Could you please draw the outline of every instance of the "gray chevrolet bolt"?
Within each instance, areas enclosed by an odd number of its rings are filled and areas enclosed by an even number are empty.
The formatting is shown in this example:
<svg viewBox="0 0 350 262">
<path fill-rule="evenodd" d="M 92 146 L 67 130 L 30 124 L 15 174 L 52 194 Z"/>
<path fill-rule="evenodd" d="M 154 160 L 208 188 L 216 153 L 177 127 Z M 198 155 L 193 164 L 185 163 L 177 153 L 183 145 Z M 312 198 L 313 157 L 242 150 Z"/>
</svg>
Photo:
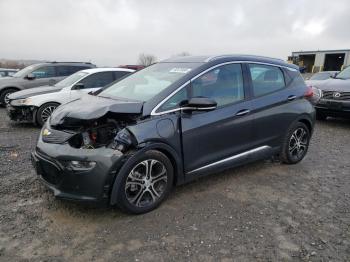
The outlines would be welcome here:
<svg viewBox="0 0 350 262">
<path fill-rule="evenodd" d="M 36 148 L 32 155 L 32 160 L 38 175 L 47 186 L 52 189 L 56 197 L 84 201 L 106 202 L 112 205 L 118 205 L 122 210 L 133 213 L 144 213 L 156 208 L 168 195 L 173 187 L 212 173 L 216 173 L 225 169 L 277 155 L 284 164 L 296 164 L 304 158 L 307 152 L 315 121 L 315 111 L 309 100 L 312 95 L 312 90 L 306 86 L 296 66 L 275 59 L 253 56 L 226 55 L 224 56 L 197 56 L 168 59 L 139 71 L 113 84 L 96 94 L 83 96 L 82 98 L 61 106 L 55 111 L 42 129 Z"/>
<path fill-rule="evenodd" d="M 0 105 L 5 106 L 8 101 L 8 96 L 13 93 L 22 90 L 41 86 L 48 85 L 52 86 L 66 77 L 78 71 L 85 69 L 93 68 L 97 66 L 90 63 L 80 62 L 46 62 L 44 63 L 34 64 L 27 67 L 17 72 L 10 77 L 4 77 L 0 78 Z"/>
</svg>

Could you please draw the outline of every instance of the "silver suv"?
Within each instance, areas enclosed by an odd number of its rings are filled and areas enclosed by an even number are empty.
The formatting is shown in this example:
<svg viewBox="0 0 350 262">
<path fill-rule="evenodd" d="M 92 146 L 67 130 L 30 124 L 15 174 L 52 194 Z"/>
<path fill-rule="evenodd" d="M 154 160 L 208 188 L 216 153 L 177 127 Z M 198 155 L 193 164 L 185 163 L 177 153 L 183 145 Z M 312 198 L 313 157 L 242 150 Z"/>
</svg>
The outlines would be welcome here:
<svg viewBox="0 0 350 262">
<path fill-rule="evenodd" d="M 90 63 L 78 62 L 47 62 L 45 63 L 35 64 L 27 67 L 21 70 L 16 73 L 11 77 L 0 78 L 0 105 L 6 105 L 8 95 L 17 91 L 25 89 L 32 88 L 45 85 L 53 85 L 58 82 L 62 80 L 66 77 L 78 71 L 85 69 L 93 68 L 97 66 Z"/>
</svg>

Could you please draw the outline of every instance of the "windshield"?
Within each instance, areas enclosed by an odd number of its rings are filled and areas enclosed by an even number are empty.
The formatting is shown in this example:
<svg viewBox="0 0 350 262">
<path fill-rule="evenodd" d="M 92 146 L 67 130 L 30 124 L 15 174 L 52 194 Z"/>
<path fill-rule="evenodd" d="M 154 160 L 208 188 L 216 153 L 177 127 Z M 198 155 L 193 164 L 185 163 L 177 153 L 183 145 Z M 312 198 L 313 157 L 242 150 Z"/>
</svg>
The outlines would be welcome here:
<svg viewBox="0 0 350 262">
<path fill-rule="evenodd" d="M 107 88 L 98 95 L 104 97 L 127 99 L 130 100 L 147 101 L 178 80 L 195 68 L 201 65 L 201 63 L 159 63 L 148 67 L 129 76 L 119 81 Z"/>
<path fill-rule="evenodd" d="M 350 67 L 345 68 L 343 71 L 342 71 L 335 77 L 338 79 L 350 79 Z"/>
<path fill-rule="evenodd" d="M 59 82 L 54 85 L 57 87 L 65 87 L 70 86 L 81 79 L 87 75 L 89 74 L 85 72 L 77 72 L 73 74 Z"/>
<path fill-rule="evenodd" d="M 26 76 L 34 70 L 34 66 L 29 66 L 19 71 L 12 76 L 14 77 L 22 77 Z"/>
<path fill-rule="evenodd" d="M 310 79 L 311 80 L 325 80 L 329 78 L 330 78 L 331 74 L 329 73 L 317 73 L 313 75 Z"/>
</svg>

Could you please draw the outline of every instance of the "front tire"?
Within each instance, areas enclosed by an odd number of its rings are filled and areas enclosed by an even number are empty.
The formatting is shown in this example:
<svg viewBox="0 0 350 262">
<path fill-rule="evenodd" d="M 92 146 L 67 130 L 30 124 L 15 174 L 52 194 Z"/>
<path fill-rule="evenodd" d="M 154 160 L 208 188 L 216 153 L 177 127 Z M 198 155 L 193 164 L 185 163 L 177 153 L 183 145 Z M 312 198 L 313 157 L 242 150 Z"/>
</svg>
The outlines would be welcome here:
<svg viewBox="0 0 350 262">
<path fill-rule="evenodd" d="M 305 124 L 300 122 L 295 122 L 289 129 L 283 140 L 282 145 L 280 156 L 281 162 L 288 164 L 295 164 L 301 161 L 305 156 L 308 150 L 310 140 L 311 136 L 310 131 Z"/>
<path fill-rule="evenodd" d="M 156 208 L 164 201 L 171 191 L 173 184 L 174 170 L 171 161 L 161 152 L 154 150 L 150 150 L 142 154 L 131 157 L 122 168 L 116 178 L 116 187 L 117 205 L 124 211 L 135 214 L 139 214 L 148 212 Z"/>
<path fill-rule="evenodd" d="M 44 124 L 51 115 L 53 112 L 59 105 L 58 103 L 51 102 L 43 105 L 38 109 L 37 113 L 36 118 L 38 125 L 43 126 Z"/>
<path fill-rule="evenodd" d="M 0 104 L 4 107 L 5 107 L 8 101 L 8 96 L 13 93 L 18 91 L 18 89 L 10 88 L 3 90 L 0 94 Z"/>
</svg>

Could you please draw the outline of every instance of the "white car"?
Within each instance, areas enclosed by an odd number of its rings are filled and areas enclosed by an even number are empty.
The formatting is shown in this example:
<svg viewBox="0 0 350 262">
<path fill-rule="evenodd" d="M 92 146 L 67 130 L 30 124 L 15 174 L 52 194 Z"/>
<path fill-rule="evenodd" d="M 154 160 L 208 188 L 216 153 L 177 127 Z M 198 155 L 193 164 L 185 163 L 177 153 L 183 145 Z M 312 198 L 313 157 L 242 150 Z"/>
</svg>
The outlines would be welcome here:
<svg viewBox="0 0 350 262">
<path fill-rule="evenodd" d="M 93 68 L 79 71 L 59 82 L 53 86 L 46 86 L 29 89 L 13 93 L 8 98 L 7 111 L 11 120 L 18 121 L 29 121 L 42 126 L 56 108 L 60 105 L 75 100 L 88 93 L 97 91 L 101 88 L 130 74 L 136 70 L 121 68 Z"/>
</svg>

